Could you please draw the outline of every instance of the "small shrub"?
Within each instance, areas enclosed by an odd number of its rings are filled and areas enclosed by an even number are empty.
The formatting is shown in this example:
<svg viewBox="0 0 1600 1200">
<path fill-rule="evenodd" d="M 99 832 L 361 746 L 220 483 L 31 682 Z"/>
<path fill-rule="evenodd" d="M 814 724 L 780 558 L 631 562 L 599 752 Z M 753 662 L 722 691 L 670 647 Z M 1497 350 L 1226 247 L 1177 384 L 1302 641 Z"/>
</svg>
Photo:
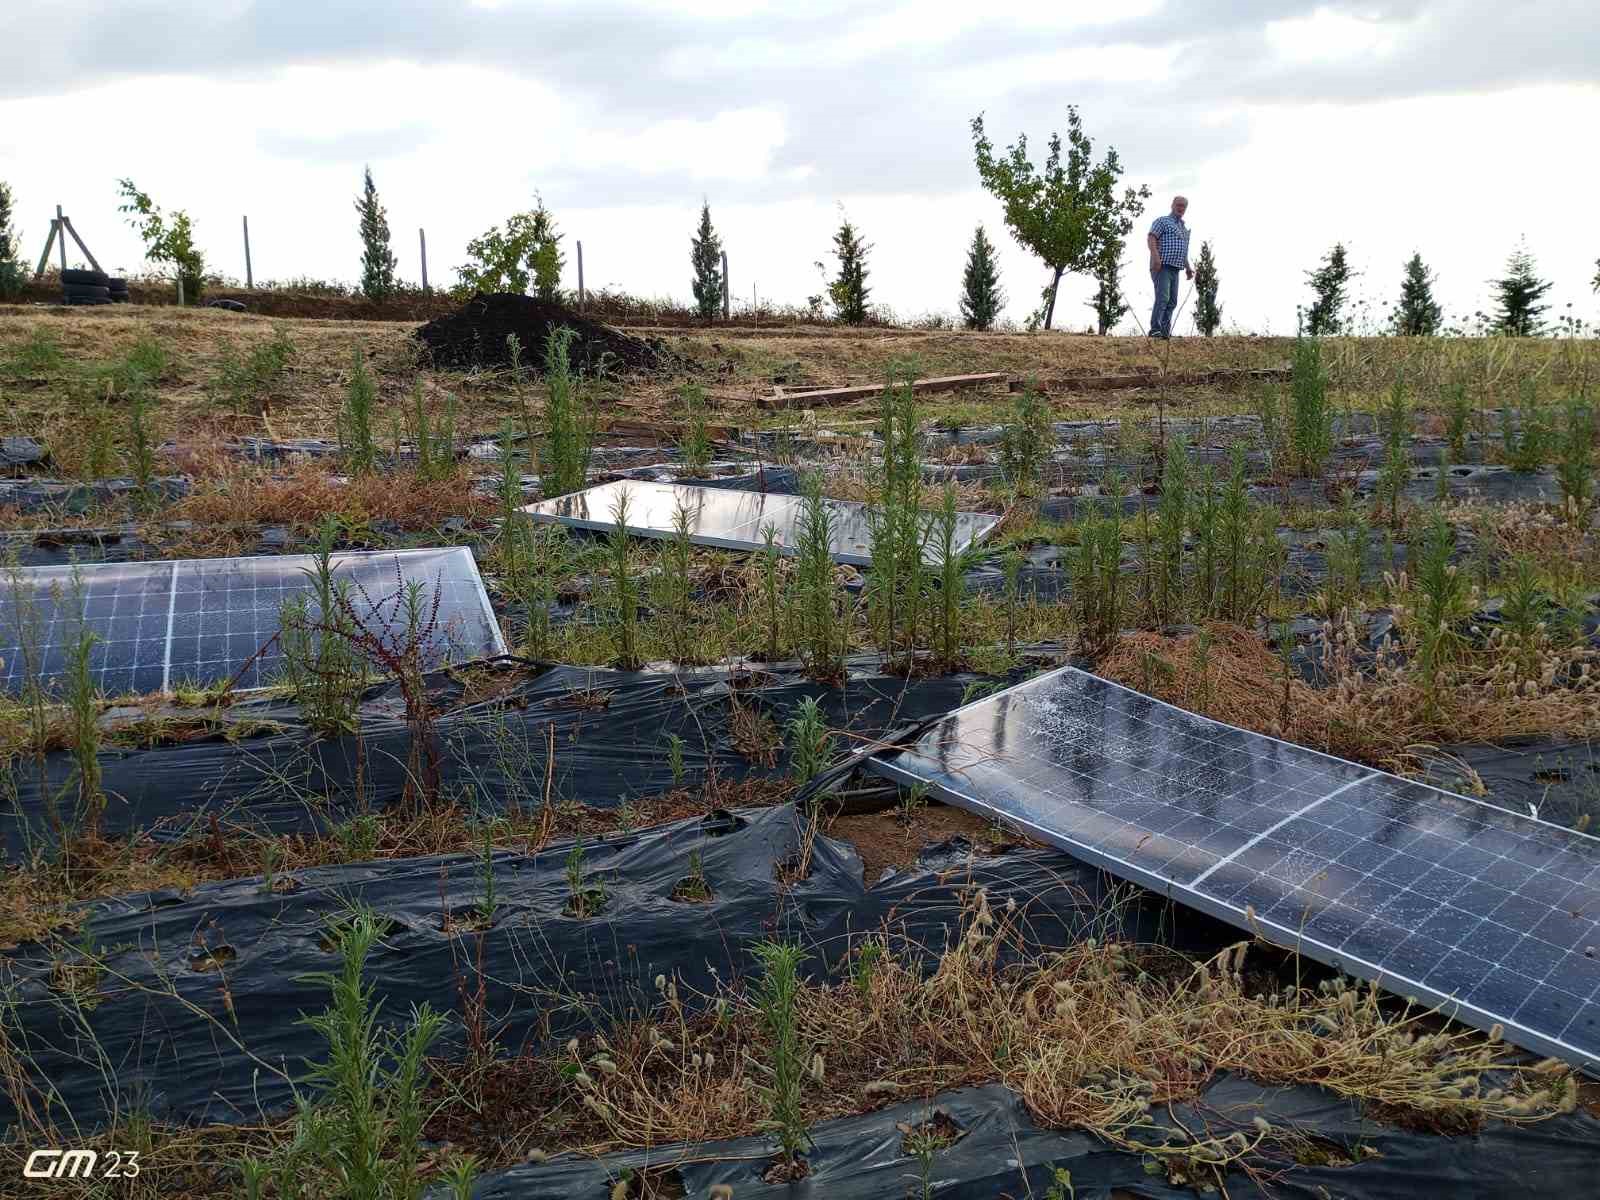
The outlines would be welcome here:
<svg viewBox="0 0 1600 1200">
<path fill-rule="evenodd" d="M 831 737 L 818 701 L 813 697 L 806 697 L 800 701 L 795 714 L 787 723 L 788 740 L 792 774 L 797 784 L 803 786 L 822 772 L 827 762 L 827 751 Z"/>
<path fill-rule="evenodd" d="M 210 385 L 210 392 L 217 401 L 228 404 L 235 413 L 261 415 L 269 410 L 272 396 L 287 371 L 295 351 L 293 343 L 284 330 L 278 327 L 269 341 L 256 345 L 241 359 L 232 343 L 225 348 L 217 373 Z"/>
<path fill-rule="evenodd" d="M 1124 589 L 1121 560 L 1123 520 L 1119 506 L 1105 515 L 1088 514 L 1076 524 L 1077 545 L 1070 548 L 1066 557 L 1081 644 L 1090 655 L 1098 655 L 1110 647 L 1120 632 Z"/>
<path fill-rule="evenodd" d="M 312 566 L 304 571 L 310 588 L 287 599 L 280 608 L 280 647 L 283 653 L 284 679 L 307 727 L 323 736 L 336 736 L 357 731 L 360 697 L 368 681 L 366 664 L 352 642 L 348 581 L 335 579 L 331 559 L 335 530 L 331 520 L 322 526 Z"/>
<path fill-rule="evenodd" d="M 883 457 L 882 468 L 870 492 L 866 516 L 871 547 L 871 566 L 866 585 L 868 615 L 883 649 L 891 653 L 899 644 L 913 650 L 917 643 L 918 616 L 923 582 L 923 553 L 931 529 L 921 510 L 922 468 L 917 413 L 911 383 L 916 371 L 903 363 L 894 368 L 883 395 L 879 430 Z"/>
<path fill-rule="evenodd" d="M 1502 446 L 1505 462 L 1515 471 L 1529 473 L 1540 471 L 1549 458 L 1553 437 L 1549 411 L 1533 380 L 1523 382 L 1519 406 L 1515 412 L 1508 406 L 1502 409 Z"/>
<path fill-rule="evenodd" d="M 541 489 L 547 499 L 582 490 L 585 486 L 592 450 L 594 426 L 592 416 L 585 412 L 570 366 L 570 344 L 574 336 L 572 329 L 561 327 L 550 330 L 546 344 L 546 380 L 548 392 L 545 414 L 548 430 L 540 454 Z"/>
<path fill-rule="evenodd" d="M 356 473 L 370 472 L 376 467 L 378 456 L 374 427 L 377 393 L 375 381 L 368 369 L 361 348 L 352 351 L 352 366 L 343 405 L 336 421 L 337 433 L 346 467 Z"/>
<path fill-rule="evenodd" d="M 148 390 L 139 386 L 131 392 L 128 414 L 129 423 L 128 440 L 129 455 L 134 478 L 146 503 L 154 501 L 155 460 L 155 442 L 150 428 Z"/>
<path fill-rule="evenodd" d="M 1048 403 L 1042 395 L 1031 386 L 1016 394 L 1012 402 L 1012 419 L 1003 427 L 999 451 L 999 464 L 1004 478 L 1018 496 L 1036 497 L 1042 494 L 1044 465 L 1048 462 L 1054 443 L 1054 438 Z"/>
<path fill-rule="evenodd" d="M 105 804 L 100 763 L 99 694 L 94 680 L 92 660 L 99 638 L 81 620 L 66 648 L 65 697 L 68 722 L 68 738 L 74 763 L 78 797 L 78 810 L 82 828 L 91 833 L 98 833 Z M 81 595 L 81 586 L 75 580 L 74 591 Z M 81 601 L 74 606 L 81 612 Z"/>
<path fill-rule="evenodd" d="M 797 545 L 794 604 L 800 653 L 811 676 L 823 680 L 832 680 L 842 675 L 844 630 L 838 612 L 838 593 L 831 554 L 833 538 L 833 514 L 822 496 L 820 475 L 813 474 L 805 480 L 800 517 L 797 526 Z"/>
<path fill-rule="evenodd" d="M 569 889 L 569 899 L 566 914 L 581 920 L 599 912 L 604 905 L 606 898 L 605 888 L 599 884 L 587 882 L 585 875 L 585 849 L 582 837 L 576 840 L 566 856 L 564 869 Z"/>
<path fill-rule="evenodd" d="M 1290 439 L 1297 472 L 1308 479 L 1320 477 L 1333 444 L 1333 410 L 1327 393 L 1328 383 L 1322 359 L 1320 342 L 1315 337 L 1302 337 L 1296 340 L 1291 374 Z"/>
<path fill-rule="evenodd" d="M 1456 382 L 1448 387 L 1444 394 L 1445 433 L 1450 455 L 1456 461 L 1465 461 L 1474 410 L 1465 382 Z"/>
<path fill-rule="evenodd" d="M 1583 396 L 1575 396 L 1568 400 L 1564 409 L 1564 424 L 1556 468 L 1556 476 L 1565 507 L 1576 523 L 1580 523 L 1595 498 L 1594 464 L 1596 432 L 1596 419 L 1594 409 Z"/>
<path fill-rule="evenodd" d="M 1400 503 L 1404 489 L 1410 478 L 1410 445 L 1412 425 L 1411 407 L 1406 395 L 1403 376 L 1397 375 L 1380 415 L 1380 425 L 1385 447 L 1385 455 L 1377 485 L 1377 508 L 1381 514 L 1387 509 L 1388 522 L 1393 528 L 1400 525 Z"/>
<path fill-rule="evenodd" d="M 412 410 L 409 417 L 410 433 L 414 449 L 416 474 L 421 482 L 434 482 L 453 478 L 458 470 L 455 448 L 456 418 L 456 402 L 453 394 L 447 394 L 443 412 L 436 418 L 429 413 L 420 378 L 414 385 Z"/>
<path fill-rule="evenodd" d="M 678 445 L 684 471 L 691 476 L 704 478 L 711 460 L 711 449 L 704 389 L 696 384 L 686 384 L 681 391 L 683 426 Z"/>
<path fill-rule="evenodd" d="M 764 970 L 755 994 L 755 1003 L 768 1034 L 771 1060 L 767 1065 L 770 1084 L 766 1089 L 769 1114 L 767 1126 L 777 1137 L 783 1158 L 792 1164 L 810 1141 L 803 1112 L 803 1088 L 809 1056 L 801 1040 L 798 1017 L 799 969 L 803 954 L 799 947 L 775 943 L 763 943 L 752 952 Z"/>
<path fill-rule="evenodd" d="M 627 530 L 629 499 L 627 492 L 620 492 L 612 504 L 611 515 L 615 527 L 606 534 L 606 556 L 612 584 L 613 627 L 617 664 L 624 670 L 636 670 L 642 664 L 638 654 L 638 581 L 632 572 L 629 560 L 631 538 Z"/>
</svg>

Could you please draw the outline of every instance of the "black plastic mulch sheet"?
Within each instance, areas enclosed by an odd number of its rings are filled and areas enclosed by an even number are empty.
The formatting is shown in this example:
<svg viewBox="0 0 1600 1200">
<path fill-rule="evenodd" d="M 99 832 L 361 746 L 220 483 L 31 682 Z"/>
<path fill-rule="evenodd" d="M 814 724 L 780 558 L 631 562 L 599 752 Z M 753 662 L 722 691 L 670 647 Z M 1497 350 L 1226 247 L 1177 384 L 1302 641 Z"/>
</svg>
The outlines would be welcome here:
<svg viewBox="0 0 1600 1200">
<path fill-rule="evenodd" d="M 688 1197 L 705 1197 L 718 1184 L 729 1185 L 736 1200 L 867 1200 L 928 1196 L 946 1200 L 1022 1200 L 1050 1195 L 1092 1200 L 1131 1195 L 1156 1200 L 1194 1200 L 1197 1186 L 1174 1183 L 1153 1157 L 1113 1147 L 1088 1133 L 1040 1128 L 1019 1098 L 1001 1085 L 987 1085 L 821 1124 L 810 1131 L 814 1144 L 805 1156 L 811 1174 L 798 1182 L 768 1183 L 762 1177 L 777 1151 L 774 1143 L 759 1137 L 523 1165 L 484 1176 L 473 1191 L 474 1200 L 555 1200 L 608 1196 L 614 1183 L 629 1176 L 674 1172 Z M 1349 1165 L 1302 1165 L 1279 1143 L 1254 1157 L 1255 1176 L 1234 1168 L 1223 1181 L 1229 1197 L 1275 1197 L 1281 1200 L 1416 1200 L 1420 1197 L 1494 1200 L 1525 1195 L 1591 1196 L 1600 1159 L 1600 1122 L 1585 1115 L 1565 1116 L 1529 1126 L 1494 1125 L 1477 1136 L 1448 1137 L 1407 1131 L 1363 1119 L 1356 1104 L 1314 1087 L 1271 1088 L 1225 1074 L 1214 1080 L 1195 1103 L 1154 1110 L 1146 1144 L 1160 1144 L 1181 1130 L 1214 1138 L 1240 1129 L 1254 1142 L 1256 1116 L 1310 1140 L 1306 1162 L 1331 1154 Z M 937 1112 L 961 1130 L 954 1143 L 933 1153 L 925 1192 L 921 1163 L 906 1153 L 903 1126 L 916 1127 Z M 1071 1187 L 1052 1192 L 1059 1169 L 1069 1173 Z"/>
<path fill-rule="evenodd" d="M 886 929 L 929 961 L 959 932 L 962 909 L 982 887 L 995 908 L 1017 901 L 1032 946 L 1061 948 L 1090 933 L 1215 947 L 1233 938 L 1216 923 L 1153 902 L 1106 906 L 1108 880 L 1053 849 L 1014 848 L 998 855 L 979 854 L 959 840 L 926 854 L 917 866 L 865 887 L 861 860 L 849 844 L 815 836 L 809 875 L 784 889 L 777 881 L 779 866 L 795 860 L 803 834 L 791 806 L 723 813 L 588 843 L 581 861 L 585 888 L 604 888 L 604 907 L 585 920 L 568 915 L 567 843 L 534 855 L 494 854 L 494 919 L 483 935 L 443 927 L 471 916 L 485 898 L 482 858 L 454 855 L 295 871 L 291 890 L 270 889 L 258 878 L 202 886 L 186 897 L 165 891 L 94 903 L 70 947 L 30 944 L 0 958 L 0 989 L 11 999 L 1 1016 L 10 1045 L 55 1100 L 38 1104 L 59 1121 L 92 1127 L 137 1103 L 159 1119 L 241 1121 L 284 1110 L 317 1040 L 296 1018 L 326 1008 L 327 989 L 304 976 L 338 966 L 330 931 L 359 903 L 389 924 L 365 971 L 387 1023 L 403 1023 L 414 1003 L 459 1016 L 461 987 L 476 990 L 480 959 L 490 1031 L 510 1051 L 591 1028 L 597 1019 L 647 1011 L 660 1002 L 656 976 L 676 977 L 686 998 L 734 981 L 751 968 L 750 946 L 775 937 L 806 946 L 812 974 L 838 972 L 854 937 Z M 672 898 L 691 870 L 696 855 L 714 897 L 700 904 Z M 72 993 L 64 985 L 87 952 L 104 963 L 92 985 Z M 0 1094 L 0 1136 L 18 1117 Z M 459 1019 L 435 1053 L 458 1049 Z"/>
<path fill-rule="evenodd" d="M 813 683 L 794 664 L 738 669 L 716 668 L 634 672 L 570 666 L 547 667 L 516 683 L 494 701 L 467 705 L 438 718 L 437 732 L 444 792 L 487 812 L 542 804 L 548 775 L 553 798 L 607 807 L 672 788 L 668 735 L 681 737 L 685 773 L 690 780 L 783 774 L 787 756 L 780 750 L 773 765 L 751 760 L 735 741 L 730 722 L 733 705 L 769 717 L 779 734 L 801 699 L 816 696 L 839 750 L 853 749 L 887 731 L 959 707 L 969 686 L 1001 686 L 1004 682 L 968 674 L 911 679 L 877 673 L 876 655 L 850 659 L 851 677 L 839 688 Z M 103 829 L 113 835 L 141 829 L 172 838 L 215 816 L 221 825 L 278 832 L 326 829 L 369 807 L 383 807 L 400 799 L 406 780 L 409 739 L 396 689 L 383 686 L 364 702 L 361 736 L 319 740 L 301 725 L 296 710 L 279 702 L 251 701 L 232 706 L 229 719 L 280 722 L 284 731 L 230 741 L 223 738 L 100 754 L 107 809 Z M 74 793 L 75 766 L 68 753 L 49 755 L 43 781 L 29 760 L 16 762 L 17 804 L 0 807 L 0 848 L 12 858 L 52 842 L 49 800 Z M 461 700 L 462 685 L 445 675 L 434 675 L 435 708 Z M 548 770 L 548 738 L 554 730 L 555 766 Z"/>
<path fill-rule="evenodd" d="M 1472 795 L 1480 783 L 1486 799 L 1508 809 L 1566 826 L 1574 826 L 1586 818 L 1591 832 L 1600 824 L 1600 744 L 1560 739 L 1517 739 L 1498 745 L 1454 745 L 1439 747 L 1439 760 L 1429 763 L 1428 776 L 1442 786 Z"/>
</svg>

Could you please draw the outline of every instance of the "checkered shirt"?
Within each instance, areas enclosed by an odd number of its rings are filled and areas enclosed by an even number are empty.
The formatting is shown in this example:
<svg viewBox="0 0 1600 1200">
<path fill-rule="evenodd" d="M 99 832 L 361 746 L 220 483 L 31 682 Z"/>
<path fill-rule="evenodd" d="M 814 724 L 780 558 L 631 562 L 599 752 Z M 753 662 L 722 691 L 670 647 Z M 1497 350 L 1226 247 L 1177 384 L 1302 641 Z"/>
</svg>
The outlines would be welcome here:
<svg viewBox="0 0 1600 1200">
<path fill-rule="evenodd" d="M 1189 230 L 1182 220 L 1167 214 L 1156 219 L 1151 226 L 1150 234 L 1157 237 L 1162 265 L 1183 268 L 1187 263 L 1187 250 L 1189 239 Z"/>
</svg>

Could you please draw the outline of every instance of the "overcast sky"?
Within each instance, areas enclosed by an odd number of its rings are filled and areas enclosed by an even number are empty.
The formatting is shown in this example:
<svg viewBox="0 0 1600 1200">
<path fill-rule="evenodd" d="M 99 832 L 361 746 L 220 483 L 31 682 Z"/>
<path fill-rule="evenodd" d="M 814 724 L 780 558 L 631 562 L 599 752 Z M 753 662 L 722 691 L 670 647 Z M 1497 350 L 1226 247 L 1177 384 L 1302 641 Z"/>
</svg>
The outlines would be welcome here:
<svg viewBox="0 0 1600 1200">
<path fill-rule="evenodd" d="M 360 248 L 352 202 L 369 162 L 387 207 L 402 276 L 418 278 L 417 228 L 427 228 L 431 283 L 450 282 L 468 239 L 544 194 L 568 240 L 567 285 L 577 284 L 572 241 L 583 240 L 588 286 L 688 298 L 688 240 L 704 196 L 728 247 L 735 294 L 798 304 L 817 291 L 841 204 L 871 243 L 871 298 L 905 316 L 955 311 L 966 244 L 980 221 L 1000 247 L 1008 316 L 1021 321 L 1036 304 L 1047 272 L 1005 231 L 998 205 L 977 187 L 968 123 L 981 110 L 997 148 L 1025 131 L 1038 157 L 1075 102 L 1098 149 L 1117 147 L 1129 182 L 1156 193 L 1129 242 L 1125 276 L 1142 321 L 1150 304 L 1142 235 L 1176 190 L 1188 195 L 1193 244 L 1210 239 L 1220 266 L 1225 327 L 1291 333 L 1307 270 L 1336 238 L 1347 242 L 1375 322 L 1413 249 L 1435 267 L 1448 316 L 1490 307 L 1489 280 L 1522 237 L 1554 285 L 1552 313 L 1600 316 L 1590 285 L 1600 244 L 1592 209 L 1600 188 L 1600 15 L 1595 0 L 1372 0 L 1366 3 L 1236 0 L 1186 4 L 1131 0 L 1084 18 L 1085 5 L 762 3 L 745 0 L 674 4 L 524 0 L 7 0 L 0 4 L 0 176 L 14 187 L 27 257 L 36 260 L 59 202 L 107 269 L 140 269 L 142 248 L 117 211 L 116 178 L 129 175 L 163 206 L 188 208 L 213 268 L 243 278 L 240 216 L 249 214 L 255 278 L 357 278 Z M 1086 324 L 1088 285 L 1071 282 L 1058 307 L 1070 325 Z"/>
</svg>

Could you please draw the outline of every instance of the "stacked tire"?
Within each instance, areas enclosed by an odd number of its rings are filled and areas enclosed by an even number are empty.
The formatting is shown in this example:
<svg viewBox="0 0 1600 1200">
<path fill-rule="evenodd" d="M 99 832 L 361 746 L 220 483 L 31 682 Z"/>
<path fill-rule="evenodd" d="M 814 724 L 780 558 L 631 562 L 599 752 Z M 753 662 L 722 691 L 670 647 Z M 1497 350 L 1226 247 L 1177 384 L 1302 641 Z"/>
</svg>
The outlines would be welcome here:
<svg viewBox="0 0 1600 1200">
<path fill-rule="evenodd" d="M 64 304 L 71 306 L 80 305 L 99 305 L 112 303 L 112 299 L 109 276 L 97 270 L 67 269 L 61 272 Z M 123 295 L 126 295 L 126 283 L 123 279 L 122 284 Z"/>
<path fill-rule="evenodd" d="M 121 277 L 108 277 L 108 287 L 109 297 L 112 303 L 119 303 L 123 304 L 130 303 L 130 298 L 128 286 L 126 279 Z"/>
</svg>

